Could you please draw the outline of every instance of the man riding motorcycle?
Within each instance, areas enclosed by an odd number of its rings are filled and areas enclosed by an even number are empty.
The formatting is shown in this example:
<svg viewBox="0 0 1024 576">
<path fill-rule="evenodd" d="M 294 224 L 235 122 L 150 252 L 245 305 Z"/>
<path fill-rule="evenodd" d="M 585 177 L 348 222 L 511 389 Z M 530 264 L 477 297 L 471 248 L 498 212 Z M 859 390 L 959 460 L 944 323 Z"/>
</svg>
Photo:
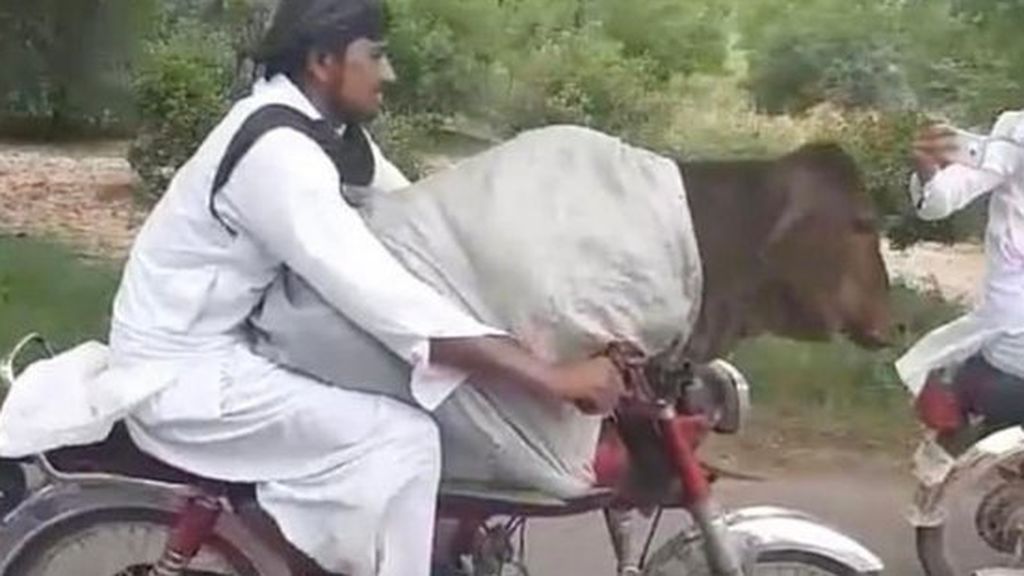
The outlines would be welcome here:
<svg viewBox="0 0 1024 576">
<path fill-rule="evenodd" d="M 487 376 L 474 381 L 503 383 L 573 402 L 586 411 L 603 412 L 615 406 L 623 387 L 613 363 L 603 357 L 557 367 L 538 359 L 503 334 L 471 318 L 402 268 L 367 229 L 352 205 L 357 189 L 382 186 L 381 175 L 396 176 L 361 128 L 380 108 L 382 83 L 394 78 L 382 46 L 382 12 L 377 0 L 283 0 L 258 57 L 266 72 L 250 96 L 237 103 L 177 174 L 136 240 L 115 302 L 110 340 L 111 364 L 134 408 L 126 422 L 138 446 L 171 465 L 209 478 L 256 484 L 259 503 L 274 519 L 285 537 L 324 569 L 354 576 L 424 576 L 428 573 L 441 454 L 436 427 L 427 412 L 386 398 L 332 387 L 274 364 L 252 352 L 249 319 L 274 279 L 290 270 L 304 278 L 333 306 L 413 366 L 412 393 L 429 411 L 472 374 Z"/>
<path fill-rule="evenodd" d="M 969 415 L 982 416 L 988 429 L 998 428 L 1024 421 L 1024 147 L 1024 124 L 1020 111 L 1002 114 L 988 137 L 973 138 L 968 134 L 939 124 L 923 128 L 914 145 L 915 174 L 911 186 L 911 198 L 920 217 L 929 220 L 946 218 L 983 195 L 989 195 L 988 222 L 985 237 L 987 273 L 980 302 L 971 313 L 927 335 L 896 364 L 902 379 L 918 397 L 918 408 L 923 421 L 937 432 L 959 431 Z"/>
</svg>

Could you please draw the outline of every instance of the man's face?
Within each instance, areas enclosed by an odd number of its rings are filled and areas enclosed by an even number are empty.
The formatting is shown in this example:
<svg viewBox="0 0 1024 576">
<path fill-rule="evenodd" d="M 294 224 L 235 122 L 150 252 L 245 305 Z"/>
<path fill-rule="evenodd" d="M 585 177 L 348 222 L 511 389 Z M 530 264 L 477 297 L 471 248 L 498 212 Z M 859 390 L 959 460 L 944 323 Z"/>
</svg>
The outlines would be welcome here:
<svg viewBox="0 0 1024 576">
<path fill-rule="evenodd" d="M 379 113 L 383 102 L 383 84 L 395 80 L 395 74 L 386 55 L 384 43 L 365 39 L 359 39 L 349 45 L 343 53 L 328 56 L 319 75 L 326 90 L 330 105 L 339 117 L 348 120 L 362 122 L 371 120 Z"/>
</svg>

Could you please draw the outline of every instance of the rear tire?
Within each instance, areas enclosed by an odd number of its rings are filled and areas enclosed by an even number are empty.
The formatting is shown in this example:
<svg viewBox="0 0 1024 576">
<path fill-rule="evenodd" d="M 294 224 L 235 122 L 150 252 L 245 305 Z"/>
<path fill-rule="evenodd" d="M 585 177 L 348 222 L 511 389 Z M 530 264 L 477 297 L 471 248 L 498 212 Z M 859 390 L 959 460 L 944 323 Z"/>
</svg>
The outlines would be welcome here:
<svg viewBox="0 0 1024 576">
<path fill-rule="evenodd" d="M 138 510 L 117 510 L 74 519 L 53 527 L 30 544 L 4 576 L 147 576 L 150 568 L 160 557 L 169 533 L 172 519 L 157 512 Z M 221 539 L 213 538 L 209 544 L 205 545 L 189 565 L 186 574 L 190 576 L 260 576 L 254 567 L 237 549 Z"/>
</svg>

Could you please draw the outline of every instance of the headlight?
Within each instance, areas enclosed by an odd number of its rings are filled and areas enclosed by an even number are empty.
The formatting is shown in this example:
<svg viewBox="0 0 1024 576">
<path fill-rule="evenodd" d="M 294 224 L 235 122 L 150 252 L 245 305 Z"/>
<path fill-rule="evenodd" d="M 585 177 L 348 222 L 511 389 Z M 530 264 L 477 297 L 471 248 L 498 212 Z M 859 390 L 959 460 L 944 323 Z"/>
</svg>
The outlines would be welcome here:
<svg viewBox="0 0 1024 576">
<path fill-rule="evenodd" d="M 695 382 L 687 392 L 687 402 L 691 408 L 708 415 L 714 431 L 723 434 L 736 434 L 741 430 L 748 416 L 750 408 L 749 384 L 745 377 L 735 366 L 724 360 L 716 360 L 708 364 L 695 368 Z"/>
</svg>

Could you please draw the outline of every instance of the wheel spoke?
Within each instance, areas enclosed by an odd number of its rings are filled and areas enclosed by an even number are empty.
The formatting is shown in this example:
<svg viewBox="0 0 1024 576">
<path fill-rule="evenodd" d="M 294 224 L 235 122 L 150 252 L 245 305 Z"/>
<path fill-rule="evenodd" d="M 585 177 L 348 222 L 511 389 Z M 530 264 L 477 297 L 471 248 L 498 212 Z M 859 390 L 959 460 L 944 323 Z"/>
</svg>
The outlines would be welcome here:
<svg viewBox="0 0 1024 576">
<path fill-rule="evenodd" d="M 168 535 L 168 527 L 154 522 L 136 521 L 119 521 L 115 522 L 103 522 L 74 529 L 53 539 L 41 552 L 27 561 L 27 567 L 18 573 L 27 576 L 79 576 L 85 574 L 92 576 L 148 576 L 149 568 L 160 558 Z M 208 576 L 236 576 L 241 573 L 233 568 L 229 560 L 214 550 L 204 548 L 191 564 L 189 574 Z"/>
</svg>

